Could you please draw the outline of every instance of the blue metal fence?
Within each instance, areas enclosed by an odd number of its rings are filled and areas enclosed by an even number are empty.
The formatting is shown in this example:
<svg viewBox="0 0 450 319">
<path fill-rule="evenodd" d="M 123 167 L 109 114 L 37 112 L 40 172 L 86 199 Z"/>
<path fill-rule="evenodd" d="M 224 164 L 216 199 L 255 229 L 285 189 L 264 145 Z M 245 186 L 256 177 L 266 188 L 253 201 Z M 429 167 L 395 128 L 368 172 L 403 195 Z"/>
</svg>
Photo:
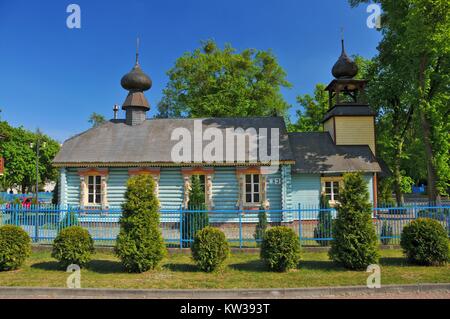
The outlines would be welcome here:
<svg viewBox="0 0 450 319">
<path fill-rule="evenodd" d="M 224 233 L 232 246 L 241 247 L 256 247 L 260 239 L 258 235 L 258 222 L 265 213 L 267 220 L 267 227 L 282 225 L 292 228 L 299 237 L 303 246 L 327 246 L 332 239 L 332 224 L 337 214 L 334 208 L 323 209 L 316 207 L 300 206 L 296 209 L 286 210 L 212 210 L 190 209 L 160 210 L 161 231 L 164 239 L 168 246 L 177 247 L 189 247 L 196 230 L 200 229 L 207 225 L 220 228 Z M 119 208 L 112 208 L 106 209 L 68 206 L 44 205 L 26 207 L 19 205 L 7 205 L 0 206 L 0 225 L 7 224 L 12 224 L 20 226 L 27 232 L 35 243 L 50 244 L 56 236 L 59 230 L 67 226 L 78 225 L 88 229 L 96 244 L 109 246 L 113 245 L 120 229 L 119 221 L 123 211 Z M 439 221 L 450 232 L 450 206 L 409 205 L 401 207 L 377 207 L 373 209 L 373 223 L 382 244 L 399 244 L 400 236 L 404 226 L 413 220 L 422 217 L 432 218 Z"/>
</svg>

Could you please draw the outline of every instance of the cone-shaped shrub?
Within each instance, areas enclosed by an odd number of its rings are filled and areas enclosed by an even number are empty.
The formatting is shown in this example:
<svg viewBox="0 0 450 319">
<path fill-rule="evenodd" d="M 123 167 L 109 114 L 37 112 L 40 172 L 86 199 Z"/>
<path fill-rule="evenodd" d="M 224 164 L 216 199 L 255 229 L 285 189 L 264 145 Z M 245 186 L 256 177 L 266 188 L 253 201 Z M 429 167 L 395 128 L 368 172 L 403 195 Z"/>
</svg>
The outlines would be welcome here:
<svg viewBox="0 0 450 319">
<path fill-rule="evenodd" d="M 87 264 L 91 260 L 91 256 L 94 251 L 94 242 L 87 230 L 79 226 L 71 226 L 63 229 L 59 232 L 53 243 L 52 257 L 58 260 L 60 267 L 65 268 L 71 264 L 75 264 L 81 267 Z"/>
<path fill-rule="evenodd" d="M 370 265 L 378 262 L 378 241 L 374 225 L 372 221 L 371 212 L 372 212 L 367 185 L 360 173 L 350 173 L 344 175 L 344 187 L 340 193 L 340 203 L 337 208 L 337 216 L 332 229 L 334 239 L 331 244 L 331 248 L 329 252 L 330 258 L 334 261 L 350 269 L 363 269 Z"/>
<path fill-rule="evenodd" d="M 285 271 L 296 268 L 300 259 L 300 245 L 299 238 L 293 230 L 287 227 L 282 226 L 278 226 L 267 230 L 264 234 L 260 254 L 262 258 L 271 270 L 280 271 Z"/>
<path fill-rule="evenodd" d="M 155 188 L 155 183 L 152 176 L 148 175 L 140 175 L 129 178 L 127 185 L 127 190 L 125 194 L 125 201 L 122 206 L 123 214 L 120 220 L 120 232 L 117 238 L 115 251 L 125 269 L 130 272 L 144 272 L 157 266 L 165 256 L 166 250 L 159 226 L 159 202 L 154 192 Z"/>
<path fill-rule="evenodd" d="M 321 246 L 328 246 L 330 241 L 326 240 L 317 240 L 317 238 L 332 238 L 332 214 L 330 208 L 329 202 L 326 196 L 323 193 L 321 197 L 320 210 L 318 214 L 318 223 L 314 231 L 314 238 L 316 238 L 316 242 Z"/>
<path fill-rule="evenodd" d="M 255 240 L 258 246 L 260 247 L 262 243 L 263 237 L 268 225 L 267 214 L 265 210 L 265 207 L 261 205 L 260 210 L 258 214 L 258 223 L 257 223 L 254 235 Z"/>
<path fill-rule="evenodd" d="M 221 267 L 226 259 L 229 255 L 229 247 L 224 233 L 216 228 L 208 226 L 199 231 L 195 234 L 193 246 L 191 246 L 192 256 L 198 267 L 205 272 L 211 272 Z"/>
<path fill-rule="evenodd" d="M 436 220 L 425 218 L 419 218 L 404 227 L 401 236 L 401 246 L 409 261 L 421 265 L 443 265 L 448 262 L 450 254 L 449 241 L 446 229 Z"/>
<path fill-rule="evenodd" d="M 0 226 L 0 271 L 14 270 L 20 267 L 26 259 L 30 255 L 31 251 L 31 240 L 28 234 L 21 228 L 17 226 L 11 225 Z"/>
</svg>

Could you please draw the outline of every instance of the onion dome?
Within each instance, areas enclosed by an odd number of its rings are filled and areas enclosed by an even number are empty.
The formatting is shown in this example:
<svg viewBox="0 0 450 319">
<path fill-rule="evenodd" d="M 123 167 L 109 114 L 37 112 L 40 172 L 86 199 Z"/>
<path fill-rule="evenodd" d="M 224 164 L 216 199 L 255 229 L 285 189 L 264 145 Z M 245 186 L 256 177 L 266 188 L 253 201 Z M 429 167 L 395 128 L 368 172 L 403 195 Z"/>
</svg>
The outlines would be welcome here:
<svg viewBox="0 0 450 319">
<path fill-rule="evenodd" d="M 125 89 L 132 92 L 141 91 L 145 91 L 150 89 L 152 85 L 152 81 L 149 76 L 144 73 L 140 67 L 140 66 L 137 60 L 135 65 L 131 71 L 122 77 L 121 82 L 121 86 Z"/>
<path fill-rule="evenodd" d="M 345 51 L 344 44 L 344 40 L 342 40 L 342 51 L 341 55 L 337 61 L 334 65 L 332 69 L 332 75 L 337 79 L 351 79 L 358 74 L 358 67 L 356 63 L 348 57 L 348 56 Z"/>
</svg>

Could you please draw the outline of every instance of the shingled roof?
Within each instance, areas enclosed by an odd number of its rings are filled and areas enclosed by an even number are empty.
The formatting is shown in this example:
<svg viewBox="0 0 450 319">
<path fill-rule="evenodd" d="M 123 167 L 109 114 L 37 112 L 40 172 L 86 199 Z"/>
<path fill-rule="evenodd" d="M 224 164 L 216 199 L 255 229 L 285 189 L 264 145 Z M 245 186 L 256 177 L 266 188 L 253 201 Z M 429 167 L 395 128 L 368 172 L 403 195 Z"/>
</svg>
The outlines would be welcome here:
<svg viewBox="0 0 450 319">
<path fill-rule="evenodd" d="M 368 105 L 335 105 L 334 107 L 327 111 L 322 122 L 326 121 L 333 116 L 374 116 L 377 114 L 373 111 L 372 111 Z"/>
<path fill-rule="evenodd" d="M 330 135 L 328 132 L 307 132 L 303 133 L 289 133 L 289 137 L 291 148 L 295 158 L 296 162 L 293 168 L 293 172 L 300 173 L 331 173 L 354 172 L 381 172 L 381 168 L 369 147 L 364 145 L 358 145 L 338 146 L 334 144 Z"/>
<path fill-rule="evenodd" d="M 190 132 L 193 140 L 194 134 L 194 120 L 201 120 L 203 132 L 208 128 L 216 128 L 222 131 L 224 138 L 226 128 L 243 129 L 254 128 L 258 131 L 262 128 L 267 128 L 270 142 L 270 128 L 278 128 L 280 136 L 279 147 L 280 162 L 289 162 L 293 163 L 294 159 L 291 150 L 285 123 L 282 117 L 247 117 L 245 118 L 216 118 L 194 119 L 148 119 L 139 125 L 132 126 L 126 124 L 124 120 L 111 120 L 97 127 L 92 128 L 65 141 L 60 151 L 55 158 L 53 162 L 55 166 L 63 167 L 78 166 L 96 166 L 100 167 L 113 166 L 139 166 L 148 165 L 173 164 L 171 153 L 173 146 L 179 142 L 171 140 L 171 134 L 177 128 L 185 128 Z M 204 141 L 203 146 L 207 145 L 211 141 Z M 238 165 L 244 163 L 231 163 L 231 165 Z M 250 150 L 246 149 L 247 157 Z M 191 160 L 190 164 L 198 162 Z M 208 163 L 213 165 L 222 163 Z M 225 155 L 225 142 L 224 149 Z"/>
</svg>

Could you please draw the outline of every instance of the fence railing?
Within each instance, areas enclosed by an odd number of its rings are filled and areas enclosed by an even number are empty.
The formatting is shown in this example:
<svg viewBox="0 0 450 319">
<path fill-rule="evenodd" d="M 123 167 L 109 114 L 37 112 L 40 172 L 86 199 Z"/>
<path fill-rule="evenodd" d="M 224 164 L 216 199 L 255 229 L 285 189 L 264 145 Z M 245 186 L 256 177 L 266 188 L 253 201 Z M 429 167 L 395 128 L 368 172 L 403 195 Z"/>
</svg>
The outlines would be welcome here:
<svg viewBox="0 0 450 319">
<path fill-rule="evenodd" d="M 160 225 L 163 237 L 167 245 L 171 247 L 189 247 L 196 231 L 208 225 L 219 228 L 224 232 L 231 245 L 237 247 L 256 247 L 261 240 L 261 221 L 267 220 L 267 228 L 280 225 L 292 228 L 297 234 L 302 245 L 307 246 L 328 246 L 332 240 L 332 225 L 337 213 L 334 208 L 325 208 L 301 206 L 296 209 L 259 211 L 255 210 L 238 210 L 164 209 L 160 210 Z M 113 246 L 120 229 L 120 219 L 122 212 L 120 208 L 103 209 L 92 207 L 85 207 L 59 206 L 51 204 L 25 207 L 21 205 L 0 205 L 0 225 L 11 224 L 20 226 L 27 232 L 35 243 L 50 244 L 62 228 L 74 225 L 78 225 L 87 229 L 93 238 L 96 245 Z M 373 208 L 373 222 L 378 236 L 382 244 L 399 244 L 401 233 L 404 226 L 413 220 L 422 217 L 432 218 L 440 222 L 447 230 L 450 236 L 450 206 L 411 205 L 400 207 L 379 207 Z"/>
</svg>

